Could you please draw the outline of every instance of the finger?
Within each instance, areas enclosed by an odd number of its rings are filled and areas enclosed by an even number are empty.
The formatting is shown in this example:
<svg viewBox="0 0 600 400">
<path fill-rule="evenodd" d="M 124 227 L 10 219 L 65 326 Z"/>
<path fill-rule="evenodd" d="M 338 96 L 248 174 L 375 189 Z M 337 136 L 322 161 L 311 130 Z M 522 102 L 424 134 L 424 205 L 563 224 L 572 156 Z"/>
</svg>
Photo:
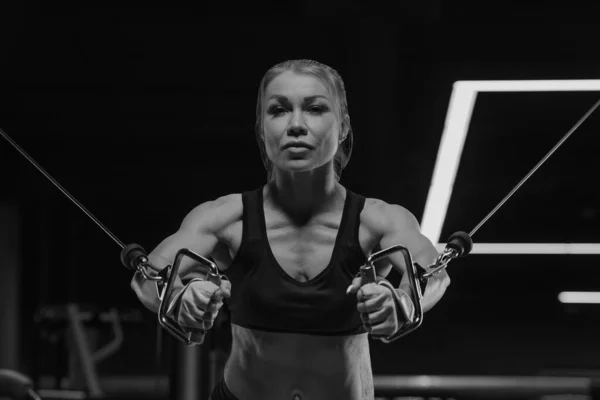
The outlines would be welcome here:
<svg viewBox="0 0 600 400">
<path fill-rule="evenodd" d="M 200 328 L 203 321 L 217 312 L 218 304 L 210 305 L 204 304 L 200 301 L 195 302 L 189 299 L 184 299 L 186 300 L 181 302 L 177 318 L 177 322 L 182 326 L 195 329 Z"/>
<path fill-rule="evenodd" d="M 184 295 L 184 301 L 190 302 L 200 309 L 206 310 L 208 306 L 211 302 L 213 294 L 217 291 L 219 287 L 215 285 L 211 282 L 205 281 L 198 281 L 192 283 L 189 288 Z"/>
<path fill-rule="evenodd" d="M 203 329 L 205 321 L 203 317 L 203 312 L 200 310 L 196 310 L 192 312 L 187 311 L 179 314 L 177 322 L 181 327 L 188 330 L 193 329 Z"/>
<path fill-rule="evenodd" d="M 206 336 L 206 331 L 202 330 L 196 330 L 191 333 L 190 338 L 191 341 L 198 344 L 202 344 L 204 342 L 205 334 Z"/>
<path fill-rule="evenodd" d="M 192 311 L 188 311 L 179 314 L 177 322 L 182 328 L 189 329 L 205 329 L 205 323 L 208 321 L 214 321 L 216 318 L 216 313 L 205 312 L 199 309 L 195 309 Z"/>
<path fill-rule="evenodd" d="M 389 317 L 393 310 L 389 308 L 383 308 L 383 309 L 375 311 L 375 312 L 368 313 L 368 315 L 369 323 L 374 327 L 379 324 L 383 323 L 388 320 Z"/>
<path fill-rule="evenodd" d="M 355 294 L 360 289 L 362 280 L 361 276 L 358 276 L 354 278 L 351 284 L 347 289 L 346 294 Z"/>
<path fill-rule="evenodd" d="M 214 322 L 223 303 L 215 304 L 209 304 L 205 310 L 202 309 L 193 304 L 186 302 L 181 304 L 181 307 L 177 322 L 181 326 L 187 329 L 198 329 L 205 328 L 204 323 L 207 321 L 212 321 Z"/>
<path fill-rule="evenodd" d="M 231 296 L 231 283 L 227 280 L 223 279 L 220 286 L 213 294 L 211 298 L 211 301 L 218 302 L 223 301 L 223 299 L 232 297 Z"/>
<path fill-rule="evenodd" d="M 360 313 L 360 317 L 363 324 L 368 325 L 370 324 L 369 317 L 369 315 L 370 314 L 362 312 L 364 313 Z"/>
<path fill-rule="evenodd" d="M 197 280 L 189 284 L 195 291 L 200 292 L 205 296 L 209 298 L 216 292 L 220 287 L 213 282 L 208 280 Z"/>
<path fill-rule="evenodd" d="M 382 333 L 377 334 L 371 333 L 371 338 L 375 339 L 379 339 L 386 338 L 391 335 L 389 334 L 380 334 Z"/>
<path fill-rule="evenodd" d="M 231 294 L 231 288 L 232 286 L 230 281 L 226 279 L 222 279 L 221 282 L 220 288 L 223 298 L 230 298 Z"/>
<path fill-rule="evenodd" d="M 214 321 L 212 318 L 211 320 L 205 321 L 203 323 L 203 329 L 208 331 L 209 330 L 213 327 L 214 323 Z"/>
<path fill-rule="evenodd" d="M 206 313 L 207 312 L 215 314 L 222 308 L 223 304 L 222 302 L 215 303 L 211 302 L 212 303 L 209 303 L 206 309 Z"/>
<path fill-rule="evenodd" d="M 372 325 L 370 331 L 371 337 L 376 338 L 387 337 L 394 333 L 394 329 L 392 325 L 388 322 L 383 322 L 385 323 L 376 324 Z"/>
<path fill-rule="evenodd" d="M 363 325 L 366 331 L 366 332 L 371 333 L 372 328 L 370 324 L 368 322 L 364 322 Z"/>
<path fill-rule="evenodd" d="M 374 312 L 368 313 L 364 312 L 360 313 L 360 317 L 363 324 L 375 325 L 383 322 L 387 320 L 392 310 L 388 308 L 383 308 L 385 309 L 378 310 Z"/>
<path fill-rule="evenodd" d="M 222 302 L 223 301 L 225 297 L 223 292 L 219 287 L 211 297 L 209 300 L 209 304 L 213 304 Z"/>
<path fill-rule="evenodd" d="M 191 297 L 196 304 L 201 304 L 204 306 L 208 304 L 213 295 L 220 287 L 214 284 L 214 283 L 209 281 L 197 280 L 198 281 L 191 282 L 186 290 L 186 294 L 184 296 L 189 292 Z"/>
<path fill-rule="evenodd" d="M 202 315 L 201 319 L 206 322 L 207 321 L 211 321 L 215 319 L 214 316 L 216 314 L 206 311 L 202 313 Z"/>
<path fill-rule="evenodd" d="M 178 320 L 178 324 L 183 328 L 187 330 L 209 330 L 213 325 L 216 315 L 211 313 L 201 311 L 197 309 L 191 312 L 186 312 L 185 314 L 181 314 Z"/>
<path fill-rule="evenodd" d="M 385 295 L 380 295 L 363 301 L 362 301 L 357 304 L 357 310 L 362 313 L 368 313 L 383 308 L 387 299 Z"/>
<path fill-rule="evenodd" d="M 375 283 L 369 283 L 360 287 L 357 293 L 357 297 L 358 301 L 365 301 L 369 299 L 373 298 L 385 292 L 390 290 Z"/>
</svg>

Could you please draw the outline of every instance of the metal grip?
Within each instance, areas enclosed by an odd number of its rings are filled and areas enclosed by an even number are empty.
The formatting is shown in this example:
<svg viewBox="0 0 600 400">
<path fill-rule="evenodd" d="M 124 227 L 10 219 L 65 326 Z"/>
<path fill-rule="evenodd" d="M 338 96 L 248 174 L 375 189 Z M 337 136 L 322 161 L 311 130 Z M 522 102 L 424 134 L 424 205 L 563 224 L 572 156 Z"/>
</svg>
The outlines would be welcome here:
<svg viewBox="0 0 600 400">
<path fill-rule="evenodd" d="M 375 253 L 368 257 L 366 265 L 360 268 L 361 279 L 363 284 L 372 283 L 376 282 L 376 274 L 374 262 L 387 257 L 396 252 L 401 252 L 404 258 L 406 269 L 409 278 L 410 290 L 410 296 L 414 306 L 414 317 L 412 322 L 405 323 L 390 339 L 380 338 L 383 342 L 388 343 L 413 331 L 419 328 L 423 320 L 423 313 L 421 304 L 422 292 L 419 273 L 416 266 L 413 262 L 409 251 L 405 246 L 398 244 Z M 392 264 L 400 273 L 404 272 L 397 266 Z"/>
<path fill-rule="evenodd" d="M 410 296 L 415 308 L 413 321 L 405 323 L 395 334 L 387 338 L 380 338 L 383 342 L 388 343 L 401 337 L 415 330 L 422 324 L 423 316 L 421 301 L 429 278 L 446 268 L 448 264 L 452 259 L 469 254 L 473 247 L 473 242 L 470 235 L 464 232 L 460 231 L 450 236 L 447 246 L 439 256 L 435 263 L 428 267 L 428 269 L 423 269 L 418 264 L 413 262 L 410 252 L 406 247 L 400 244 L 392 246 L 375 253 L 368 257 L 366 265 L 362 266 L 359 271 L 362 279 L 363 284 L 376 282 L 376 274 L 374 262 L 387 257 L 396 252 L 401 252 L 403 255 L 411 291 Z M 392 266 L 402 274 L 400 267 L 392 263 Z"/>
<path fill-rule="evenodd" d="M 363 285 L 365 284 L 372 283 L 376 283 L 376 273 L 375 269 L 373 265 L 367 261 L 367 264 L 364 265 L 360 267 L 360 269 L 361 281 Z"/>
<path fill-rule="evenodd" d="M 189 345 L 199 344 L 191 340 L 191 333 L 186 333 L 180 326 L 167 316 L 169 301 L 173 296 L 174 286 L 179 270 L 182 261 L 184 257 L 190 258 L 206 268 L 206 274 L 203 279 L 214 283 L 215 285 L 220 286 L 223 278 L 227 279 L 219 273 L 218 268 L 215 263 L 206 258 L 199 255 L 187 249 L 180 249 L 176 255 L 175 260 L 172 267 L 166 267 L 169 268 L 166 280 L 166 284 L 162 290 L 161 299 L 158 315 L 158 319 L 161 326 L 178 339 Z"/>
<path fill-rule="evenodd" d="M 146 280 L 155 281 L 157 286 L 158 296 L 160 303 L 158 311 L 158 320 L 160 325 L 171 334 L 188 345 L 199 344 L 191 340 L 191 333 L 187 333 L 174 321 L 167 315 L 169 307 L 169 303 L 173 297 L 176 281 L 182 260 L 187 257 L 198 263 L 205 271 L 205 275 L 199 279 L 212 282 L 216 285 L 220 287 L 222 279 L 227 279 L 219 271 L 217 265 L 208 259 L 197 254 L 185 248 L 178 251 L 172 266 L 168 266 L 156 273 L 157 268 L 148 261 L 147 255 L 143 247 L 137 244 L 131 244 L 124 247 L 121 253 L 121 260 L 124 266 L 130 269 L 136 270 L 140 272 Z"/>
</svg>

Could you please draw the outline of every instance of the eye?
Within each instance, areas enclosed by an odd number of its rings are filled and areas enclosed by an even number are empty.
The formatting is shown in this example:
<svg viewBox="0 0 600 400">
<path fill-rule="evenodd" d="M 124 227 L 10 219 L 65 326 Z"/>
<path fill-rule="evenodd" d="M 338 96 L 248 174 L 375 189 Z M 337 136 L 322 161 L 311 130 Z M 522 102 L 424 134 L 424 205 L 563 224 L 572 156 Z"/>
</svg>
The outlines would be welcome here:
<svg viewBox="0 0 600 400">
<path fill-rule="evenodd" d="M 267 113 L 271 115 L 275 115 L 275 116 L 285 112 L 286 110 L 286 109 L 278 105 L 272 105 L 267 109 Z"/>
<path fill-rule="evenodd" d="M 329 109 L 325 106 L 321 105 L 315 105 L 314 106 L 310 106 L 307 110 L 312 113 L 319 114 L 326 112 Z"/>
</svg>

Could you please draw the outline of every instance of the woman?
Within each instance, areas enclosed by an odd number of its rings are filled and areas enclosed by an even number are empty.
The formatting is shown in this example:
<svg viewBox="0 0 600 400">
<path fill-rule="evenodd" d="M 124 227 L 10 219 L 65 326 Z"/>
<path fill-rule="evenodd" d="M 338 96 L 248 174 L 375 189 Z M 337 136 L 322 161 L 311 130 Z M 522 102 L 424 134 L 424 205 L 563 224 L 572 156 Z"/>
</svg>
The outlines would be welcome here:
<svg viewBox="0 0 600 400">
<path fill-rule="evenodd" d="M 229 195 L 196 207 L 184 220 L 179 231 L 162 242 L 148 257 L 159 268 L 171 263 L 178 249 L 185 248 L 214 259 L 226 278 L 219 288 L 211 282 L 194 280 L 178 292 L 171 308 L 174 319 L 200 343 L 226 297 L 231 312 L 232 350 L 224 370 L 224 379 L 214 390 L 211 399 L 268 400 L 373 399 L 374 393 L 367 334 L 389 337 L 403 324 L 388 288 L 373 283 L 364 285 L 355 276 L 368 255 L 377 250 L 401 243 L 410 249 L 415 262 L 425 266 L 433 263 L 438 255 L 436 249 L 420 232 L 416 219 L 404 208 L 354 194 L 339 183 L 340 174 L 351 156 L 352 134 L 343 81 L 336 71 L 315 61 L 294 59 L 275 66 L 266 73 L 260 85 L 257 108 L 256 136 L 268 174 L 268 184 L 254 191 Z M 440 299 L 449 283 L 448 275 L 444 272 L 429 280 L 423 301 L 424 310 L 428 310 Z M 145 305 L 156 311 L 151 285 L 140 280 L 138 275 L 131 285 Z M 376 266 L 381 280 L 390 272 L 391 263 L 404 268 L 402 257 L 397 253 Z M 184 282 L 193 272 L 194 265 L 182 266 L 180 276 Z M 401 286 L 408 291 L 404 277 Z"/>
</svg>

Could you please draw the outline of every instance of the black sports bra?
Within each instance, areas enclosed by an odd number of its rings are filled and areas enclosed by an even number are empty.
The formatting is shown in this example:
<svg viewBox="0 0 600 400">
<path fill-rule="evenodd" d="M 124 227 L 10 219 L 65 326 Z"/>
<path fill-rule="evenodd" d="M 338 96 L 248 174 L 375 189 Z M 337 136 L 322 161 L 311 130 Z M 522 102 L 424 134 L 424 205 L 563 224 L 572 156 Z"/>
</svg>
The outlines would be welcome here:
<svg viewBox="0 0 600 400">
<path fill-rule="evenodd" d="M 317 276 L 306 282 L 299 282 L 287 274 L 278 264 L 272 252 L 267 239 L 262 190 L 262 187 L 256 190 L 243 193 L 243 234 L 241 244 L 233 261 L 224 273 L 232 284 L 231 297 L 226 301 L 231 314 L 231 323 L 247 328 L 275 332 L 289 332 L 319 335 L 348 335 L 365 333 L 357 308 L 356 296 L 346 295 L 346 290 L 359 269 L 366 261 L 358 239 L 361 212 L 364 206 L 365 198 L 347 190 L 342 219 L 329 265 Z"/>
</svg>

